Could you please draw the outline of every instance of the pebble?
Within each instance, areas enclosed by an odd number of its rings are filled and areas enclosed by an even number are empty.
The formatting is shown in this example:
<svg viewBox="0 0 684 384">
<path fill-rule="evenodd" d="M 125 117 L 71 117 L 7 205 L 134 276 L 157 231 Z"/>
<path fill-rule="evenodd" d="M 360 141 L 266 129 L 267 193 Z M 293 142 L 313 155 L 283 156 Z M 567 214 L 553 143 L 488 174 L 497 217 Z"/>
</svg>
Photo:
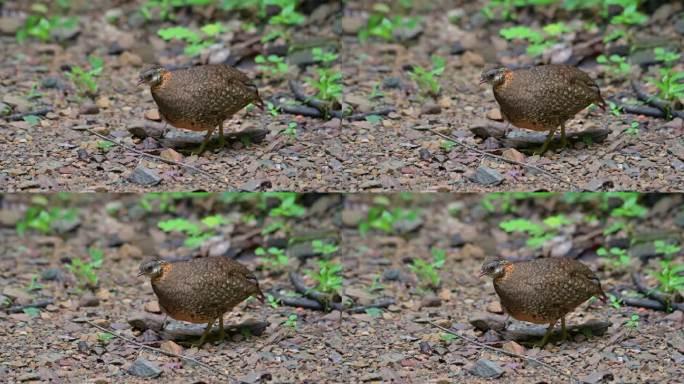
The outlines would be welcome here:
<svg viewBox="0 0 684 384">
<path fill-rule="evenodd" d="M 106 96 L 101 96 L 96 100 L 96 104 L 99 108 L 104 109 L 105 109 L 109 108 L 110 104 L 109 98 Z"/>
<path fill-rule="evenodd" d="M 508 341 L 502 345 L 502 349 L 508 352 L 520 355 L 524 355 L 525 353 L 525 348 L 523 347 L 519 344 L 514 341 Z"/>
<path fill-rule="evenodd" d="M 152 313 L 161 313 L 160 307 L 158 303 L 158 301 L 154 300 L 156 301 L 152 301 L 145 303 L 144 307 L 145 311 Z"/>
<path fill-rule="evenodd" d="M 52 281 L 56 280 L 60 277 L 61 271 L 57 268 L 46 268 L 41 274 L 41 280 L 46 281 Z"/>
<path fill-rule="evenodd" d="M 179 355 L 183 353 L 183 347 L 170 340 L 165 341 L 160 344 L 160 349 L 166 352 Z"/>
<path fill-rule="evenodd" d="M 79 114 L 82 115 L 86 115 L 97 114 L 101 111 L 99 111 L 99 107 L 94 103 L 90 101 L 86 102 L 80 106 L 79 110 Z"/>
<path fill-rule="evenodd" d="M 382 281 L 396 281 L 400 279 L 401 274 L 401 270 L 396 268 L 390 268 L 385 270 L 384 270 L 382 274 Z"/>
<path fill-rule="evenodd" d="M 158 366 L 158 365 L 142 357 L 138 357 L 132 365 L 127 369 L 128 373 L 134 376 L 146 378 L 155 378 L 161 375 L 162 371 Z"/>
<path fill-rule="evenodd" d="M 145 111 L 144 116 L 146 119 L 154 121 L 161 121 L 161 118 L 159 112 L 157 108 L 153 108 Z"/>
<path fill-rule="evenodd" d="M 385 89 L 396 89 L 401 88 L 402 84 L 402 82 L 400 78 L 395 76 L 388 76 L 382 79 L 382 88 Z"/>
<path fill-rule="evenodd" d="M 508 148 L 502 152 L 502 157 L 503 157 L 509 160 L 516 161 L 522 163 L 524 163 L 526 158 L 525 155 L 513 148 Z"/>
<path fill-rule="evenodd" d="M 421 300 L 421 307 L 437 307 L 441 306 L 442 302 L 442 301 L 438 296 L 432 295 L 428 295 Z"/>
<path fill-rule="evenodd" d="M 442 108 L 439 104 L 432 102 L 428 102 L 422 106 L 421 109 L 421 114 L 424 115 L 433 114 L 437 114 L 441 113 Z"/>
<path fill-rule="evenodd" d="M 158 331 L 162 329 L 163 321 L 162 317 L 160 316 L 151 315 L 140 312 L 135 314 L 128 319 L 128 323 L 133 329 L 144 330 L 150 329 Z"/>
<path fill-rule="evenodd" d="M 475 53 L 471 51 L 465 51 L 462 56 L 462 61 L 464 66 L 471 66 L 480 67 L 484 66 L 485 62 L 484 57 L 479 54 Z"/>
<path fill-rule="evenodd" d="M 472 181 L 484 185 L 491 186 L 500 184 L 504 181 L 504 177 L 497 171 L 490 168 L 483 166 L 481 166 L 468 178 Z"/>
<path fill-rule="evenodd" d="M 177 162 L 182 162 L 183 160 L 183 155 L 174 150 L 170 148 L 168 148 L 160 152 L 160 157 L 166 160 Z"/>
<path fill-rule="evenodd" d="M 141 57 L 135 54 L 128 51 L 124 51 L 119 57 L 120 64 L 124 66 L 128 66 L 139 67 L 143 65 L 143 61 Z"/>
<path fill-rule="evenodd" d="M 464 53 L 465 51 L 465 49 L 461 43 L 462 42 L 456 41 L 451 45 L 450 54 L 453 55 L 460 55 Z"/>
<path fill-rule="evenodd" d="M 474 375 L 484 378 L 497 378 L 503 375 L 504 371 L 498 364 L 492 361 L 485 359 L 479 359 L 473 366 L 469 371 Z"/>
<path fill-rule="evenodd" d="M 495 108 L 488 110 L 485 115 L 488 119 L 496 121 L 503 121 L 503 118 L 499 108 Z"/>
<path fill-rule="evenodd" d="M 95 307 L 99 305 L 100 301 L 97 297 L 91 294 L 87 294 L 81 298 L 79 302 L 79 307 Z"/>
<path fill-rule="evenodd" d="M 154 171 L 139 164 L 134 170 L 128 177 L 129 181 L 136 184 L 146 186 L 153 186 L 159 184 L 162 180 L 160 176 Z"/>
</svg>

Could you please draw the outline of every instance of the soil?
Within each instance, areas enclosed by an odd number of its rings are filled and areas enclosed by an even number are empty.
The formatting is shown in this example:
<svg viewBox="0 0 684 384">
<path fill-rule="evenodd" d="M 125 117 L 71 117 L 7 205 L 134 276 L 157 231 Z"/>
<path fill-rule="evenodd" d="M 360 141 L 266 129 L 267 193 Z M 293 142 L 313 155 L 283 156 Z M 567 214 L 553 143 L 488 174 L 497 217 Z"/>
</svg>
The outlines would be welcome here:
<svg viewBox="0 0 684 384">
<path fill-rule="evenodd" d="M 1 12 L 7 26 L 0 37 L 0 48 L 9 54 L 2 59 L 0 91 L 12 114 L 52 108 L 36 126 L 22 120 L 0 122 L 0 180 L 8 191 L 127 191 L 189 190 L 404 191 L 504 191 L 567 190 L 570 181 L 579 189 L 598 190 L 683 191 L 684 121 L 596 111 L 582 111 L 567 125 L 570 133 L 600 128 L 610 131 L 604 142 L 591 144 L 580 141 L 563 150 L 552 150 L 542 157 L 504 149 L 504 140 L 478 138 L 468 129 L 498 116 L 490 87 L 477 85 L 483 67 L 497 63 L 515 66 L 558 60 L 565 52 L 598 82 L 606 99 L 625 105 L 636 99 L 628 78 L 610 76 L 595 61 L 596 56 L 625 48 L 623 42 L 589 45 L 601 32 L 574 33 L 564 40 L 560 51 L 537 59 L 526 56 L 523 45 L 501 39 L 498 31 L 512 22 L 486 22 L 478 10 L 483 2 L 419 1 L 405 15 L 421 17 L 418 29 L 403 32 L 404 42 L 387 42 L 374 36 L 363 45 L 356 36 L 370 13 L 368 2 L 345 1 L 343 10 L 337 2 L 319 2 L 302 26 L 289 29 L 290 45 L 280 39 L 268 44 L 252 43 L 261 32 L 245 32 L 237 27 L 251 16 L 238 12 L 213 14 L 231 28 L 210 53 L 191 59 L 182 54 L 183 44 L 163 41 L 155 34 L 158 29 L 175 25 L 198 27 L 213 20 L 200 12 L 179 11 L 175 22 L 141 22 L 138 11 L 141 1 L 124 2 L 94 1 L 70 10 L 80 18 L 78 33 L 59 44 L 30 40 L 18 45 L 9 21 L 27 16 L 21 4 L 6 2 Z M 316 93 L 303 79 L 315 75 L 315 66 L 290 55 L 291 72 L 270 78 L 254 64 L 254 55 L 283 52 L 309 43 L 336 47 L 339 58 L 333 65 L 343 74 L 344 104 L 356 113 L 371 113 L 389 107 L 395 110 L 382 119 L 343 120 L 306 117 L 281 113 L 275 116 L 257 109 L 238 113 L 224 125 L 229 132 L 262 129 L 268 133 L 264 141 L 247 145 L 240 140 L 221 150 L 209 151 L 199 157 L 164 151 L 160 140 L 134 138 L 129 129 L 154 124 L 155 106 L 148 89 L 136 86 L 138 72 L 153 61 L 172 67 L 218 61 L 234 63 L 256 81 L 263 98 L 276 102 L 292 98 L 287 79 L 303 84 L 308 95 Z M 682 5 L 669 3 L 653 13 L 646 25 L 639 27 L 634 47 L 642 47 L 655 40 L 681 48 L 683 28 L 674 28 Z M 80 97 L 65 75 L 73 65 L 87 68 L 88 54 L 104 58 L 104 71 L 97 79 L 100 91 L 92 97 Z M 433 53 L 446 59 L 445 71 L 438 79 L 443 90 L 436 96 L 422 96 L 408 74 L 413 66 L 429 67 Z M 458 146 L 448 150 L 443 148 L 444 139 L 433 134 L 433 129 L 470 146 L 542 168 L 552 175 L 482 155 Z M 212 175 L 146 157 L 121 147 L 109 146 L 89 129 L 135 149 L 186 163 Z M 635 65 L 631 74 L 650 95 L 657 91 L 645 79 L 658 71 L 652 60 Z M 519 23 L 529 25 L 552 21 L 549 16 L 520 9 Z M 101 9 L 121 10 L 121 17 L 114 23 L 107 22 Z M 297 123 L 296 138 L 283 134 L 291 122 Z M 464 14 L 458 23 L 450 23 L 448 14 Z M 573 19 L 560 11 L 556 19 L 571 23 Z M 639 126 L 637 135 L 626 132 L 634 122 Z M 27 98 L 33 86 L 42 96 Z M 483 172 L 495 178 L 491 182 L 478 176 Z M 370 98 L 374 86 L 383 96 Z M 139 167 L 148 178 L 134 177 Z M 683 70 L 681 61 L 674 66 Z"/>
<path fill-rule="evenodd" d="M 579 325 L 594 319 L 611 323 L 604 336 L 577 334 L 565 342 L 551 342 L 542 349 L 502 340 L 498 331 L 478 332 L 469 322 L 477 316 L 496 316 L 501 309 L 490 279 L 476 277 L 483 260 L 501 254 L 513 259 L 571 253 L 595 271 L 607 293 L 638 298 L 628 272 L 638 272 L 650 288 L 658 284 L 647 272 L 656 268 L 663 255 L 634 256 L 629 267 L 613 267 L 607 259 L 595 256 L 598 247 L 621 243 L 632 253 L 638 250 L 624 241 L 628 229 L 636 239 L 648 236 L 681 241 L 682 220 L 668 213 L 682 210 L 681 195 L 643 197 L 649 213 L 641 219 L 627 219 L 627 228 L 605 237 L 602 230 L 616 221 L 591 203 L 569 203 L 562 195 L 515 200 L 515 214 L 500 210 L 486 211 L 479 196 L 453 195 L 329 195 L 304 197 L 307 213 L 298 219 L 286 219 L 292 238 L 321 231 L 338 233 L 342 241 L 330 260 L 343 264 L 343 297 L 363 305 L 388 296 L 396 301 L 386 309 L 355 314 L 319 311 L 247 301 L 226 315 L 226 325 L 256 320 L 269 322 L 261 335 L 236 334 L 226 341 L 206 343 L 201 349 L 167 341 L 156 331 L 133 329 L 128 321 L 142 315 L 162 319 L 148 279 L 136 277 L 139 263 L 152 256 L 176 259 L 209 252 L 234 256 L 255 271 L 265 293 L 286 294 L 294 290 L 285 270 L 298 271 L 311 288 L 315 283 L 301 270 L 314 268 L 319 257 L 304 257 L 298 268 L 295 258 L 286 270 L 268 269 L 254 253 L 255 247 L 289 243 L 282 229 L 262 237 L 260 228 L 274 221 L 247 201 L 227 204 L 220 195 L 174 200 L 174 212 L 160 211 L 156 202 L 150 212 L 142 208 L 139 195 L 94 195 L 48 196 L 51 206 L 77 209 L 78 225 L 56 224 L 51 235 L 30 230 L 20 238 L 14 227 L 36 195 L 12 195 L 4 197 L 0 211 L 2 248 L 0 282 L 11 307 L 52 299 L 35 317 L 29 312 L 8 313 L 0 310 L 0 372 L 10 382 L 148 382 L 128 372 L 136 360 L 146 359 L 164 382 L 227 382 L 210 370 L 187 361 L 147 350 L 117 338 L 103 339 L 103 332 L 84 321 L 89 321 L 136 342 L 190 356 L 230 376 L 229 382 L 255 383 L 264 382 L 488 382 L 487 371 L 507 382 L 567 382 L 563 375 L 520 358 L 484 349 L 458 338 L 449 339 L 429 322 L 449 327 L 462 336 L 535 359 L 586 382 L 681 382 L 684 378 L 684 314 L 681 310 L 670 313 L 590 300 L 568 315 L 568 325 Z M 176 216 L 193 220 L 220 212 L 232 222 L 216 229 L 217 237 L 198 250 L 184 247 L 181 234 L 162 232 L 156 223 Z M 503 232 L 497 224 L 515 217 L 537 220 L 562 213 L 574 224 L 566 225 L 539 250 L 525 246 L 525 236 Z M 387 199 L 391 206 L 418 211 L 418 221 L 396 223 L 395 231 L 387 234 L 371 229 L 364 238 L 357 227 L 370 208 L 379 204 L 378 199 Z M 95 288 L 83 287 L 67 267 L 74 259 L 88 260 L 88 247 L 104 250 L 104 264 L 96 272 L 100 280 Z M 446 262 L 438 271 L 442 281 L 432 289 L 409 268 L 413 258 L 431 262 L 431 247 L 446 250 Z M 546 327 L 512 320 L 507 328 L 542 330 Z M 670 257 L 675 265 L 684 262 L 682 251 Z M 297 322 L 294 327 L 285 322 L 294 314 Z M 169 319 L 169 328 L 185 324 Z M 256 214 L 257 222 L 239 219 Z M 636 313 L 637 324 L 628 323 Z M 592 213 L 597 220 L 584 221 Z"/>
</svg>

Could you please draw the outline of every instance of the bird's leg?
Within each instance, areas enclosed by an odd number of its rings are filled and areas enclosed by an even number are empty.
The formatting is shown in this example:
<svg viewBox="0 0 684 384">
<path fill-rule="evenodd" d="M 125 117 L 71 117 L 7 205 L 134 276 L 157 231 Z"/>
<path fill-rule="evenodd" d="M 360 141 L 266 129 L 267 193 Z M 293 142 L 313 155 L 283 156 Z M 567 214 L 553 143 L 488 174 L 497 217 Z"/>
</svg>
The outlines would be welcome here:
<svg viewBox="0 0 684 384">
<path fill-rule="evenodd" d="M 192 154 L 200 155 L 204 152 L 205 148 L 215 129 L 215 127 L 213 127 L 208 130 L 203 142 L 197 150 L 192 151 Z"/>
<path fill-rule="evenodd" d="M 223 148 L 225 145 L 225 141 L 223 129 L 223 122 L 221 122 L 219 126 L 219 148 Z"/>
<path fill-rule="evenodd" d="M 219 336 L 219 340 L 224 340 L 225 336 L 225 333 L 223 319 L 223 313 L 219 318 L 220 331 Z"/>
<path fill-rule="evenodd" d="M 533 344 L 540 347 L 541 348 L 547 344 L 549 338 L 553 331 L 555 324 L 557 321 L 556 319 L 554 322 L 550 323 L 546 333 L 543 338 L 538 342 Z"/>
<path fill-rule="evenodd" d="M 162 324 L 162 328 L 161 328 L 162 330 L 165 329 L 168 321 L 168 314 L 165 314 Z"/>
<path fill-rule="evenodd" d="M 561 316 L 561 323 L 562 333 L 561 340 L 564 341 L 566 340 L 568 336 L 568 332 L 566 326 L 565 319 L 564 315 L 562 318 Z"/>
<path fill-rule="evenodd" d="M 214 322 L 215 322 L 215 319 L 212 319 L 208 324 L 203 334 L 197 343 L 193 343 L 194 346 L 201 347 L 204 343 L 206 339 L 206 338 L 211 330 Z"/>
<path fill-rule="evenodd" d="M 549 133 L 546 140 L 539 150 L 534 151 L 534 155 L 538 155 L 542 156 L 546 151 L 550 142 L 553 140 L 556 131 L 558 127 L 553 127 L 549 132 Z"/>
<path fill-rule="evenodd" d="M 561 122 L 560 126 L 561 128 L 561 148 L 565 148 L 568 145 L 568 141 L 566 137 L 565 131 L 564 122 Z"/>
</svg>

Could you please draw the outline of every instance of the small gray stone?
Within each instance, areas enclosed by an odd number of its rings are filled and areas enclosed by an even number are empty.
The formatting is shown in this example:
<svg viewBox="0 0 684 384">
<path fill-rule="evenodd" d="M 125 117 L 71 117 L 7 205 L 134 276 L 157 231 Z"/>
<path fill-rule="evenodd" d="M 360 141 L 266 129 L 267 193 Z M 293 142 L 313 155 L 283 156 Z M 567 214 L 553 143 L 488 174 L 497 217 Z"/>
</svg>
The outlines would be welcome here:
<svg viewBox="0 0 684 384">
<path fill-rule="evenodd" d="M 155 378 L 161 375 L 162 371 L 156 364 L 142 357 L 138 357 L 132 365 L 128 369 L 128 373 L 134 376 L 146 378 Z"/>
<path fill-rule="evenodd" d="M 153 186 L 159 184 L 162 180 L 160 176 L 154 171 L 145 167 L 138 165 L 130 175 L 129 174 L 128 180 L 136 184 L 147 186 Z"/>
<path fill-rule="evenodd" d="M 504 371 L 498 364 L 489 360 L 485 359 L 479 359 L 470 370 L 471 374 L 484 378 L 497 378 L 503 375 Z"/>
<path fill-rule="evenodd" d="M 450 247 L 455 248 L 463 246 L 465 244 L 465 240 L 463 238 L 460 234 L 456 233 L 457 234 L 452 235 L 450 239 Z"/>
<path fill-rule="evenodd" d="M 59 78 L 51 76 L 49 76 L 44 78 L 41 81 L 41 87 L 47 89 L 51 89 L 58 88 L 60 84 Z"/>
<path fill-rule="evenodd" d="M 98 114 L 100 111 L 98 106 L 94 103 L 90 101 L 86 101 L 79 109 L 79 114 L 81 115 L 85 115 Z"/>
<path fill-rule="evenodd" d="M 441 108 L 439 104 L 432 102 L 428 102 L 422 106 L 421 110 L 421 114 L 424 115 L 433 114 L 437 114 L 441 113 Z"/>
<path fill-rule="evenodd" d="M 490 186 L 501 184 L 503 182 L 504 178 L 499 172 L 490 168 L 483 166 L 479 166 L 473 175 L 469 177 L 472 181 L 480 184 Z"/>
<path fill-rule="evenodd" d="M 400 279 L 401 272 L 400 269 L 394 268 L 389 268 L 391 269 L 386 269 L 382 274 L 382 280 L 385 281 L 396 281 Z"/>
<path fill-rule="evenodd" d="M 382 88 L 385 89 L 396 89 L 401 88 L 402 84 L 401 78 L 393 76 L 387 76 L 389 77 L 385 77 L 382 81 Z"/>
<path fill-rule="evenodd" d="M 41 280 L 48 281 L 52 281 L 57 280 L 60 276 L 61 273 L 59 269 L 55 268 L 46 268 L 41 274 Z"/>
</svg>

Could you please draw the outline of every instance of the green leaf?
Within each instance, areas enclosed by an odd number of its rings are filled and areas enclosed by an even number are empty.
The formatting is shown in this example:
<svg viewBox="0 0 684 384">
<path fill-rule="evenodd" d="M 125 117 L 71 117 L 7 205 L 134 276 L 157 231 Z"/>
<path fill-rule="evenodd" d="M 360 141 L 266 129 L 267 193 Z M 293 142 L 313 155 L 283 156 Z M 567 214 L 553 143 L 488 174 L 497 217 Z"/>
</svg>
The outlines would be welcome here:
<svg viewBox="0 0 684 384">
<path fill-rule="evenodd" d="M 100 332 L 102 333 L 98 333 L 98 339 L 104 342 L 107 342 L 115 337 L 114 335 L 108 332 Z"/>
<path fill-rule="evenodd" d="M 518 39 L 527 40 L 533 43 L 538 43 L 543 42 L 544 38 L 542 34 L 528 27 L 524 26 L 513 26 L 515 27 L 505 28 L 501 29 L 499 33 L 503 37 L 508 40 Z"/>
<path fill-rule="evenodd" d="M 158 30 L 157 34 L 163 39 L 167 41 L 173 39 L 184 40 L 191 43 L 198 43 L 201 39 L 198 33 L 194 32 L 187 28 L 178 26 Z"/>
<path fill-rule="evenodd" d="M 23 308 L 22 312 L 33 318 L 40 316 L 40 310 L 37 308 L 33 307 L 29 307 L 27 308 Z"/>
<path fill-rule="evenodd" d="M 40 122 L 40 118 L 38 116 L 32 115 L 27 115 L 29 116 L 25 116 L 21 119 L 26 122 L 32 127 L 36 125 Z"/>
<path fill-rule="evenodd" d="M 170 232 L 174 231 L 179 232 L 184 232 L 190 235 L 195 235 L 201 233 L 200 227 L 196 224 L 182 218 L 175 218 L 177 219 L 172 219 L 158 222 L 157 226 L 164 232 Z"/>
<path fill-rule="evenodd" d="M 226 223 L 228 223 L 227 222 L 221 214 L 217 214 L 215 215 L 204 217 L 201 221 L 202 223 L 209 228 L 214 228 L 222 225 Z"/>
<path fill-rule="evenodd" d="M 207 24 L 202 27 L 201 29 L 203 33 L 209 36 L 213 37 L 225 32 L 225 28 L 220 22 L 216 22 L 216 23 Z"/>
</svg>

